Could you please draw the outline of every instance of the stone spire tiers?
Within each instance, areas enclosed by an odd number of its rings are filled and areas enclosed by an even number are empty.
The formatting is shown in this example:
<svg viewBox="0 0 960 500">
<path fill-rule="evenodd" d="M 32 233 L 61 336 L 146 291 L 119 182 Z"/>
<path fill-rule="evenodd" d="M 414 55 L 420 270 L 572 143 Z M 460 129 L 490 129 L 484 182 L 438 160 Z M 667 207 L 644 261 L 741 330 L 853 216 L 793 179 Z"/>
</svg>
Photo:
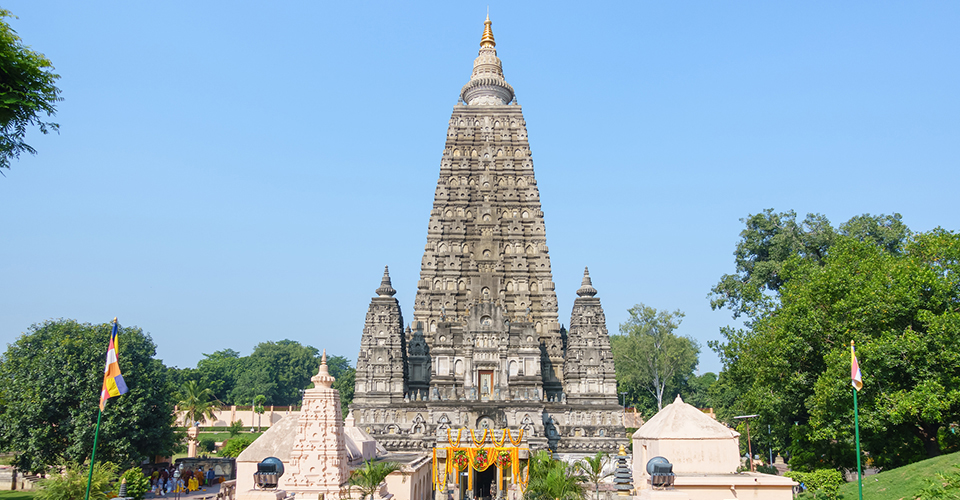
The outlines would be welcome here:
<svg viewBox="0 0 960 500">
<path fill-rule="evenodd" d="M 319 495 L 323 495 L 327 498 L 335 498 L 339 495 L 341 486 L 349 479 L 347 450 L 344 435 L 339 392 L 331 387 L 335 379 L 329 374 L 325 350 L 317 376 L 312 377 L 315 387 L 305 391 L 301 410 L 297 424 L 297 431 L 290 457 L 287 473 L 281 479 L 280 487 L 284 490 L 315 498 Z"/>
<path fill-rule="evenodd" d="M 377 297 L 372 298 L 368 310 L 361 339 L 361 347 L 357 362 L 355 402 L 401 402 L 406 392 L 406 341 L 403 328 L 403 320 L 398 300 L 393 297 L 396 293 L 391 284 L 388 268 L 386 266 L 380 287 L 376 289 Z"/>
<path fill-rule="evenodd" d="M 478 56 L 475 60 L 471 80 L 461 89 L 461 100 L 468 105 L 502 105 L 509 104 L 514 98 L 513 88 L 505 81 L 500 60 L 497 56 L 496 45 L 492 31 L 491 22 L 488 15 L 486 21 Z"/>
<path fill-rule="evenodd" d="M 391 363 L 400 358 L 393 347 L 399 345 L 400 312 L 387 281 L 372 301 L 362 337 L 353 410 L 358 427 L 370 433 L 390 451 L 426 450 L 445 437 L 447 429 L 524 429 L 524 438 L 531 447 L 549 447 L 561 452 L 614 452 L 626 438 L 615 390 L 609 398 L 607 381 L 613 381 L 613 367 L 609 360 L 609 344 L 598 299 L 583 297 L 594 317 L 578 334 L 595 358 L 604 361 L 583 372 L 576 381 L 579 405 L 568 404 L 568 384 L 563 380 L 565 356 L 544 220 L 523 113 L 504 78 L 491 23 L 487 18 L 472 74 L 449 120 L 429 222 L 414 305 L 413 321 L 403 338 L 407 346 L 405 370 Z M 407 387 L 402 401 L 398 401 L 401 372 Z M 592 400 L 587 393 L 592 386 L 596 392 Z M 605 351 L 599 350 L 601 332 Z"/>
<path fill-rule="evenodd" d="M 596 295 L 597 291 L 592 285 L 589 270 L 585 267 L 582 286 L 578 289 L 571 316 L 564 366 L 564 380 L 569 402 L 574 403 L 599 404 L 618 404 L 613 358 L 603 309 Z"/>
</svg>

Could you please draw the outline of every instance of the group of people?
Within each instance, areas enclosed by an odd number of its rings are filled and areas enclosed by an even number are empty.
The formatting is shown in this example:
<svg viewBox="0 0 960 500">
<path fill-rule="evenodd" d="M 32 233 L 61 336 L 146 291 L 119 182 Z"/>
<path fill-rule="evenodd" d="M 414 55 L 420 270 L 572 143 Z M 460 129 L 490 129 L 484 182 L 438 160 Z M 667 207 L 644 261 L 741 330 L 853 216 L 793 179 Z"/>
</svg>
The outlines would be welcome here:
<svg viewBox="0 0 960 500">
<path fill-rule="evenodd" d="M 151 476 L 151 484 L 152 492 L 159 496 L 165 496 L 170 493 L 195 491 L 204 486 L 216 483 L 216 475 L 212 467 L 204 471 L 203 466 L 199 466 L 195 471 L 180 464 L 179 466 L 173 465 L 154 471 Z"/>
</svg>

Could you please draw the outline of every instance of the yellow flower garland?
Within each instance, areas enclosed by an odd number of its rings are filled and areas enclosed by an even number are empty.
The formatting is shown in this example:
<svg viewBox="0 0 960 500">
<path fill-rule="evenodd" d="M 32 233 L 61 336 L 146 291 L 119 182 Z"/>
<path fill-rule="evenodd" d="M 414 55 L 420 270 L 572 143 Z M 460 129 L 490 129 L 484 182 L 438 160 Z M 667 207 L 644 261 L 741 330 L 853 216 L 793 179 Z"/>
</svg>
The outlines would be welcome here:
<svg viewBox="0 0 960 500">
<path fill-rule="evenodd" d="M 491 431 L 492 435 L 491 436 L 491 440 L 495 445 L 499 447 L 503 447 L 504 443 L 506 442 L 507 436 L 510 432 L 509 429 L 503 429 L 501 437 L 499 444 L 496 440 L 496 436 Z"/>
<path fill-rule="evenodd" d="M 520 488 L 521 494 L 525 494 L 529 482 L 530 468 L 529 459 L 528 463 L 525 469 L 526 473 L 525 477 L 519 474 L 517 476 L 517 483 Z"/>
<path fill-rule="evenodd" d="M 476 446 L 482 446 L 482 445 L 486 440 L 489 429 L 484 429 L 484 431 L 480 440 L 478 442 L 476 439 L 475 434 L 473 429 L 470 429 L 470 431 L 471 437 Z M 458 441 L 458 446 L 459 444 L 459 439 Z"/>
<path fill-rule="evenodd" d="M 520 427 L 519 431 L 518 438 L 515 442 L 513 439 L 512 435 L 513 434 L 508 431 L 511 443 L 516 447 L 518 447 L 522 442 L 524 429 Z"/>
<path fill-rule="evenodd" d="M 452 440 L 450 432 L 450 428 L 448 426 L 447 431 L 448 442 L 453 446 L 458 447 L 460 446 L 462 428 L 458 428 L 457 439 L 455 445 L 452 441 Z M 472 434 L 472 429 L 471 432 Z"/>
</svg>

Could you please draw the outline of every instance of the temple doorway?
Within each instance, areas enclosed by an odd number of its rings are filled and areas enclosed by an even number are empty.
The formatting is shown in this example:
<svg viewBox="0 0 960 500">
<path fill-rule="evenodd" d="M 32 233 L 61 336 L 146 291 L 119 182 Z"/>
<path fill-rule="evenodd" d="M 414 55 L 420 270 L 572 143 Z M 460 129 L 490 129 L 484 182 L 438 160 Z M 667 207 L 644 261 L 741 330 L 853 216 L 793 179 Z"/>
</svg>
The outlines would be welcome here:
<svg viewBox="0 0 960 500">
<path fill-rule="evenodd" d="M 492 500 L 494 491 L 493 486 L 497 478 L 497 468 L 491 465 L 484 472 L 474 471 L 474 498 L 477 500 Z"/>
</svg>

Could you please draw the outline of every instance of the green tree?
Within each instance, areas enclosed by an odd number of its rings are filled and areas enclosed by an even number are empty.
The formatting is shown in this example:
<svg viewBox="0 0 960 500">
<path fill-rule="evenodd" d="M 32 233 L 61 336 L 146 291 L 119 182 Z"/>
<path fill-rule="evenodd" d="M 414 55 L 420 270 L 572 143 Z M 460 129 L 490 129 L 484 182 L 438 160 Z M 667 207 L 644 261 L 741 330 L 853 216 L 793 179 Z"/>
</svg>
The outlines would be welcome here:
<svg viewBox="0 0 960 500">
<path fill-rule="evenodd" d="M 267 398 L 263 395 L 258 395 L 254 398 L 253 405 L 253 412 L 258 415 L 258 420 L 257 431 L 259 432 L 261 427 L 260 423 L 260 419 L 265 410 L 263 405 Z"/>
<path fill-rule="evenodd" d="M 825 216 L 818 214 L 808 214 L 802 222 L 797 222 L 795 211 L 776 213 L 772 208 L 740 220 L 746 224 L 735 250 L 735 273 L 722 276 L 720 282 L 713 287 L 709 296 L 712 309 L 729 308 L 735 319 L 745 315 L 747 324 L 770 313 L 777 305 L 777 293 L 784 283 L 783 265 L 794 257 L 822 265 L 838 235 L 849 237 L 878 246 L 891 253 L 897 253 L 912 233 L 902 222 L 900 214 L 874 216 L 866 214 L 854 217 L 835 230 Z"/>
<path fill-rule="evenodd" d="M 717 406 L 713 402 L 712 392 L 711 389 L 717 381 L 717 375 L 711 372 L 707 372 L 701 375 L 692 375 L 685 380 L 680 392 L 685 402 L 699 408 L 708 408 Z"/>
<path fill-rule="evenodd" d="M 88 458 L 92 450 L 107 345 L 112 329 L 111 324 L 90 325 L 61 319 L 34 325 L 14 342 L 0 358 L 0 378 L 5 382 L 0 390 L 4 404 L 0 410 L 0 449 L 16 450 L 15 465 L 24 470 L 37 471 L 64 461 L 77 463 Z M 117 335 L 119 364 L 129 392 L 108 400 L 102 418 L 97 453 L 97 460 L 133 465 L 145 458 L 171 452 L 176 445 L 173 424 L 174 399 L 166 378 L 166 372 L 160 361 L 154 358 L 155 346 L 150 337 L 137 327 L 122 327 Z"/>
<path fill-rule="evenodd" d="M 40 500 L 77 500 L 86 496 L 89 470 L 89 464 L 68 463 L 62 466 L 63 474 L 52 474 L 49 478 L 41 480 L 38 485 L 39 491 L 36 498 Z M 106 500 L 113 489 L 113 483 L 116 479 L 118 468 L 114 463 L 98 461 L 93 468 L 92 476 L 90 476 L 90 490 L 89 499 Z"/>
<path fill-rule="evenodd" d="M 582 486 L 584 477 L 576 473 L 576 469 L 559 460 L 553 460 L 546 451 L 540 450 L 528 460 L 529 480 L 524 496 L 525 500 L 584 500 L 585 492 Z"/>
<path fill-rule="evenodd" d="M 258 344 L 251 355 L 244 360 L 244 371 L 239 377 L 235 386 L 230 393 L 231 400 L 235 403 L 251 401 L 258 394 L 265 395 L 267 404 L 276 405 L 297 405 L 302 399 L 300 391 L 310 385 L 310 378 L 317 373 L 319 358 L 317 349 L 292 340 L 282 340 L 278 342 L 266 342 Z"/>
<path fill-rule="evenodd" d="M 352 487 L 356 487 L 360 490 L 362 495 L 361 500 L 366 499 L 367 496 L 373 496 L 389 474 L 400 469 L 400 464 L 395 462 L 366 460 L 364 465 L 352 471 L 348 484 Z"/>
<path fill-rule="evenodd" d="M 243 422 L 240 420 L 238 420 L 233 422 L 229 425 L 228 430 L 230 437 L 232 438 L 240 434 L 243 430 Z"/>
<path fill-rule="evenodd" d="M 192 427 L 195 423 L 199 426 L 200 424 L 205 423 L 208 419 L 212 421 L 216 420 L 215 412 L 219 410 L 220 406 L 214 397 L 212 390 L 204 384 L 192 380 L 187 382 L 183 385 L 179 394 L 178 409 L 183 413 L 186 427 Z"/>
<path fill-rule="evenodd" d="M 620 325 L 620 335 L 611 336 L 611 344 L 618 380 L 628 391 L 640 388 L 650 393 L 655 398 L 657 411 L 662 410 L 664 395 L 667 389 L 678 390 L 683 381 L 691 376 L 698 362 L 699 345 L 693 338 L 677 336 L 673 333 L 680 323 L 684 314 L 678 310 L 673 312 L 661 311 L 639 303 L 627 311 L 630 316 L 626 322 Z"/>
<path fill-rule="evenodd" d="M 209 386 L 218 400 L 231 404 L 245 404 L 245 401 L 231 401 L 229 395 L 236 385 L 238 378 L 244 369 L 246 358 L 241 358 L 240 353 L 232 349 L 223 349 L 210 354 L 204 354 L 204 358 L 197 363 L 196 371 L 198 376 Z"/>
<path fill-rule="evenodd" d="M 583 477 L 587 481 L 595 485 L 595 492 L 597 500 L 599 500 L 599 483 L 608 477 L 612 476 L 612 472 L 605 472 L 604 470 L 610 457 L 606 453 L 598 452 L 593 456 L 588 456 L 574 463 L 574 467 Z"/>
<path fill-rule="evenodd" d="M 60 90 L 54 85 L 59 76 L 51 71 L 55 68 L 43 54 L 35 52 L 23 44 L 21 39 L 4 18 L 16 18 L 9 10 L 0 9 L 0 138 L 0 167 L 9 169 L 11 159 L 18 158 L 23 153 L 36 154 L 35 149 L 23 141 L 28 127 L 37 126 L 43 134 L 58 130 L 59 124 L 43 121 L 43 115 L 50 116 L 55 115 L 57 102 L 61 101 Z"/>
<path fill-rule="evenodd" d="M 793 453 L 812 468 L 825 466 L 851 468 L 856 460 L 852 454 L 833 456 L 816 450 L 851 448 L 852 397 L 849 378 L 850 362 L 849 341 L 855 340 L 866 387 L 859 393 L 862 447 L 879 467 L 895 467 L 941 453 L 937 437 L 943 427 L 960 419 L 960 308 L 960 236 L 939 229 L 915 235 L 902 247 L 852 235 L 839 235 L 823 262 L 816 263 L 798 256 L 783 265 L 784 284 L 774 313 L 759 319 L 747 330 L 726 330 L 724 343 L 716 345 L 725 367 L 719 382 L 735 389 L 737 398 L 732 411 L 761 414 L 761 422 L 772 425 L 782 445 L 791 440 Z M 790 435 L 790 431 L 806 430 L 806 435 Z"/>
</svg>

